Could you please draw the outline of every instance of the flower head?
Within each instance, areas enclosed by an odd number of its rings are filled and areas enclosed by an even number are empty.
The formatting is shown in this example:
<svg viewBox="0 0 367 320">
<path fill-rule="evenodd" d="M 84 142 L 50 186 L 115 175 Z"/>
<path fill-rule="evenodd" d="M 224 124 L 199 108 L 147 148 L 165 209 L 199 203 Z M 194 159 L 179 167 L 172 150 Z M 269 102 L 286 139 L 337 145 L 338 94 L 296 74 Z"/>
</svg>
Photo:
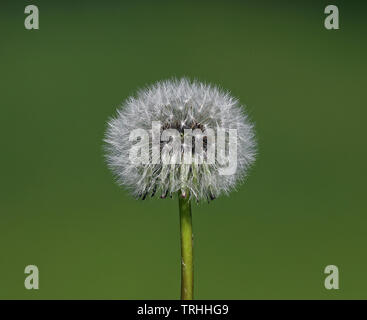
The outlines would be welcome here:
<svg viewBox="0 0 367 320">
<path fill-rule="evenodd" d="M 117 111 L 117 115 L 109 121 L 105 138 L 108 164 L 116 176 L 119 184 L 128 188 L 136 197 L 144 199 L 149 195 L 159 195 L 163 198 L 178 191 L 200 200 L 205 199 L 210 200 L 230 191 L 246 176 L 247 169 L 255 161 L 255 143 L 253 127 L 239 102 L 227 92 L 222 91 L 218 87 L 183 78 L 158 82 L 138 92 L 136 96 L 128 98 Z"/>
</svg>

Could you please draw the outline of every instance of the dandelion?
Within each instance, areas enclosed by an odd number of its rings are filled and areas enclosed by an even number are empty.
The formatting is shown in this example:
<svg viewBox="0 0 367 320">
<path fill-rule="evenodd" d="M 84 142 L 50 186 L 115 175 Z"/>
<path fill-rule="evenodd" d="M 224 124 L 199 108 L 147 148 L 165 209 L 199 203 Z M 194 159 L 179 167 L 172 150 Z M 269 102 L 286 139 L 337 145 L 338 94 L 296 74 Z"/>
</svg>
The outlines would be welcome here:
<svg viewBox="0 0 367 320">
<path fill-rule="evenodd" d="M 165 198 L 178 194 L 179 200 L 181 243 L 181 299 L 193 299 L 193 270 L 191 200 L 202 201 L 210 201 L 233 190 L 246 176 L 248 169 L 255 160 L 255 146 L 254 129 L 238 100 L 217 87 L 184 78 L 158 82 L 138 92 L 136 96 L 128 98 L 117 111 L 117 115 L 109 121 L 105 137 L 107 162 L 116 177 L 118 183 L 128 189 L 135 198 L 144 200 L 147 196 Z"/>
</svg>

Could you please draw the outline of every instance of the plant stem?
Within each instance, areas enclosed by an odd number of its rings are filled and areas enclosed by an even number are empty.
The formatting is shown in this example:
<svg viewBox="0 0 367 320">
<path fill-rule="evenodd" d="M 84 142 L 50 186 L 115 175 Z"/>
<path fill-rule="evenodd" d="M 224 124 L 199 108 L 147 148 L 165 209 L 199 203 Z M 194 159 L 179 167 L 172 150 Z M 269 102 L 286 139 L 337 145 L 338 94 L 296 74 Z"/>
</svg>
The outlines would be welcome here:
<svg viewBox="0 0 367 320">
<path fill-rule="evenodd" d="M 188 192 L 187 191 L 184 198 L 179 191 L 179 201 L 180 223 L 181 247 L 181 300 L 193 300 L 193 242 L 192 226 L 191 205 Z"/>
</svg>

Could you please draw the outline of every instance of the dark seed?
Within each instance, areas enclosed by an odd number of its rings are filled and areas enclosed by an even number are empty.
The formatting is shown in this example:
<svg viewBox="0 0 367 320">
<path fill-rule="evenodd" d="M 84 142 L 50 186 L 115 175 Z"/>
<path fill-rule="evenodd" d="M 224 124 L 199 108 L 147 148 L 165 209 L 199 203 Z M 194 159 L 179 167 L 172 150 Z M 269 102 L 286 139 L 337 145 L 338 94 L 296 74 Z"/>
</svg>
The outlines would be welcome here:
<svg viewBox="0 0 367 320">
<path fill-rule="evenodd" d="M 157 189 L 156 184 L 153 188 L 153 190 L 151 196 L 152 198 L 155 194 Z"/>
</svg>

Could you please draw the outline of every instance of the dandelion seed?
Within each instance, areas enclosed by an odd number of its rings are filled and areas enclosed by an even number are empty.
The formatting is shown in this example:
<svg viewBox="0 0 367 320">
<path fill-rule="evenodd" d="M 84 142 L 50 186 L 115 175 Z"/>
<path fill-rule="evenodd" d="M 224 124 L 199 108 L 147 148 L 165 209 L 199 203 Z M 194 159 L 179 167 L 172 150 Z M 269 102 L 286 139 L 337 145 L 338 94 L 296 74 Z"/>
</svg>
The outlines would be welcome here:
<svg viewBox="0 0 367 320">
<path fill-rule="evenodd" d="M 136 197 L 141 197 L 149 190 L 156 189 L 155 195 L 165 195 L 167 189 L 173 193 L 181 190 L 180 172 L 184 169 L 180 165 L 176 165 L 168 174 L 167 179 L 161 179 L 166 173 L 161 163 L 155 164 L 142 164 L 138 166 L 129 160 L 129 151 L 132 145 L 129 136 L 133 130 L 139 128 L 151 131 L 152 121 L 161 121 L 163 129 L 175 129 L 182 130 L 186 128 L 206 130 L 210 128 L 215 130 L 219 127 L 237 130 L 237 169 L 234 175 L 228 176 L 219 174 L 220 163 L 216 162 L 206 167 L 198 166 L 197 176 L 202 179 L 196 179 L 191 170 L 185 183 L 191 198 L 196 194 L 197 200 L 207 200 L 212 195 L 216 198 L 223 194 L 227 194 L 236 187 L 237 183 L 243 180 L 255 158 L 255 144 L 253 127 L 238 101 L 225 92 L 214 86 L 184 79 L 159 82 L 138 92 L 137 96 L 127 99 L 118 111 L 117 116 L 111 119 L 105 136 L 108 165 L 115 174 L 118 183 L 128 189 Z M 153 151 L 150 143 L 149 155 Z M 204 147 L 204 159 L 207 151 Z M 205 140 L 205 133 L 201 135 Z M 167 143 L 161 143 L 163 147 Z M 213 147 L 216 142 L 212 142 Z"/>
</svg>

